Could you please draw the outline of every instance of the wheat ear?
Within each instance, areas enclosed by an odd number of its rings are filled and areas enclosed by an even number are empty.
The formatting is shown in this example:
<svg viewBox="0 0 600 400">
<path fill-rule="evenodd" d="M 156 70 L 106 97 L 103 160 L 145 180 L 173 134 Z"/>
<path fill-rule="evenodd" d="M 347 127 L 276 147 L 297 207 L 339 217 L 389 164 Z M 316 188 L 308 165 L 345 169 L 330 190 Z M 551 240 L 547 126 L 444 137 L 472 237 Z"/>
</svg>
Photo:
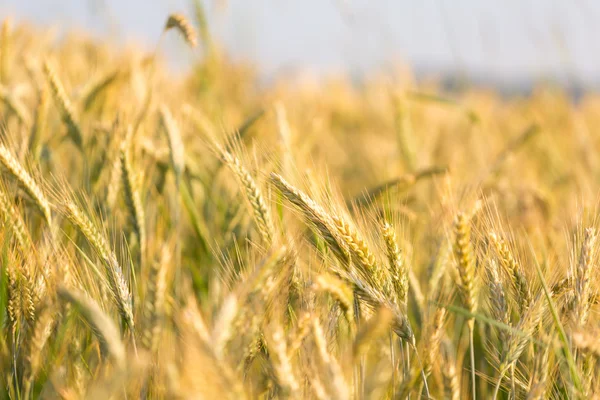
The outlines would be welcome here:
<svg viewBox="0 0 600 400">
<path fill-rule="evenodd" d="M 192 48 L 196 47 L 197 43 L 197 36 L 195 30 L 186 17 L 178 13 L 174 13 L 169 16 L 165 25 L 164 30 L 167 31 L 173 28 L 179 31 L 186 41 Z"/>
<path fill-rule="evenodd" d="M 498 255 L 498 259 L 503 268 L 509 272 L 516 288 L 518 296 L 517 297 L 519 304 L 521 314 L 524 314 L 530 305 L 532 298 L 531 292 L 528 281 L 505 241 L 492 232 L 489 236 L 495 248 Z"/>
<path fill-rule="evenodd" d="M 473 246 L 471 242 L 471 236 L 470 217 L 461 212 L 457 214 L 454 223 L 455 241 L 454 252 L 456 257 L 462 295 L 468 310 L 472 314 L 476 313 L 478 305 L 477 300 L 477 291 L 475 279 L 475 262 Z M 473 338 L 475 318 L 471 317 L 467 321 L 469 332 L 469 343 L 471 364 L 472 395 L 474 400 L 476 399 L 476 384 L 475 361 Z"/>
<path fill-rule="evenodd" d="M 334 253 L 346 266 L 349 264 L 350 256 L 348 247 L 338 231 L 331 218 L 326 211 L 306 194 L 290 184 L 282 177 L 275 173 L 271 173 L 271 182 L 281 193 L 284 197 L 294 205 L 297 209 L 301 211 L 306 220 L 313 225 Z"/>
<path fill-rule="evenodd" d="M 30 236 L 26 226 L 17 210 L 12 203 L 5 191 L 5 186 L 0 184 L 0 214 L 2 217 L 4 224 L 7 224 L 11 227 L 20 251 L 25 255 L 29 253 L 33 248 Z"/>
<path fill-rule="evenodd" d="M 350 325 L 354 323 L 354 297 L 352 289 L 343 281 L 330 274 L 320 274 L 316 279 L 315 284 L 317 289 L 328 293 L 339 303 L 347 321 Z"/>
<path fill-rule="evenodd" d="M 575 314 L 577 323 L 581 326 L 585 324 L 589 316 L 590 302 L 590 281 L 594 260 L 594 248 L 597 235 L 596 230 L 592 228 L 587 228 L 585 232 L 584 238 L 577 267 L 577 275 L 575 291 L 575 299 L 576 303 Z"/>
<path fill-rule="evenodd" d="M 176 179 L 177 186 L 179 187 L 181 177 L 185 168 L 185 153 L 183 141 L 181 137 L 181 133 L 168 107 L 163 104 L 160 108 L 160 122 L 166 134 L 170 153 L 170 160 Z"/>
<path fill-rule="evenodd" d="M 221 150 L 221 155 L 224 161 L 234 173 L 240 182 L 253 211 L 254 218 L 261 236 L 266 243 L 271 244 L 275 235 L 275 230 L 269 208 L 268 208 L 260 189 L 250 174 L 239 159 L 225 150 Z"/>
<path fill-rule="evenodd" d="M 320 364 L 327 375 L 325 380 L 328 391 L 333 398 L 340 399 L 349 399 L 350 395 L 348 391 L 348 386 L 343 374 L 343 372 L 337 360 L 329 352 L 326 339 L 321 325 L 318 319 L 314 318 L 313 320 L 312 329 L 314 339 L 317 349 L 317 353 L 319 357 Z"/>
<path fill-rule="evenodd" d="M 162 330 L 162 321 L 165 311 L 166 277 L 168 270 L 168 266 L 171 258 L 171 254 L 168 248 L 164 247 L 159 261 L 152 263 L 148 279 L 147 290 L 146 297 L 144 301 L 146 316 L 146 321 L 144 325 L 145 330 L 143 335 L 145 347 L 155 353 L 158 349 L 159 338 Z"/>
<path fill-rule="evenodd" d="M 494 392 L 493 398 L 496 399 L 505 373 L 520 357 L 532 337 L 540 322 L 544 311 L 544 302 L 541 297 L 531 304 L 525 315 L 524 314 L 515 328 L 523 334 L 519 336 L 512 334 L 502 354 L 499 370 L 499 377 Z"/>
<path fill-rule="evenodd" d="M 389 223 L 385 222 L 382 229 L 382 232 L 386 250 L 390 271 L 391 280 L 395 295 L 395 297 L 404 310 L 406 310 L 408 298 L 409 284 L 408 269 L 398 245 L 395 230 Z"/>
<path fill-rule="evenodd" d="M 49 226 L 51 226 L 51 217 L 50 204 L 46 197 L 41 189 L 32 177 L 3 144 L 0 144 L 0 162 L 14 179 L 18 182 L 19 186 L 29 195 Z"/>
<path fill-rule="evenodd" d="M 61 82 L 56 73 L 54 68 L 48 60 L 44 64 L 44 72 L 51 89 L 54 99 L 61 114 L 63 120 L 67 126 L 69 136 L 74 143 L 79 149 L 83 149 L 83 137 L 79 126 L 76 120 L 74 109 L 70 100 L 67 95 Z"/>
<path fill-rule="evenodd" d="M 31 339 L 27 351 L 27 358 L 28 362 L 27 375 L 25 379 L 25 383 L 24 398 L 28 398 L 31 388 L 32 383 L 36 376 L 42 364 L 42 352 L 51 334 L 56 321 L 55 312 L 50 306 L 46 306 L 40 313 L 35 325 Z"/>
<path fill-rule="evenodd" d="M 132 307 L 132 297 L 121 267 L 115 255 L 109 246 L 106 240 L 89 219 L 73 202 L 68 202 L 65 208 L 67 217 L 80 231 L 101 259 L 108 277 L 109 287 L 114 302 L 123 320 L 132 332 L 134 332 L 134 323 Z"/>
<path fill-rule="evenodd" d="M 86 321 L 99 341 L 104 351 L 112 358 L 116 365 L 121 368 L 125 367 L 126 358 L 125 348 L 121 340 L 118 329 L 113 322 L 104 312 L 96 302 L 83 293 L 64 287 L 58 287 L 58 294 L 62 299 L 76 306 L 82 316 Z"/>
<path fill-rule="evenodd" d="M 300 386 L 296 377 L 294 371 L 289 355 L 285 338 L 285 333 L 279 324 L 269 331 L 271 331 L 267 343 L 270 350 L 269 354 L 273 361 L 277 384 L 280 391 L 279 395 L 283 398 L 295 398 L 300 388 Z"/>
<path fill-rule="evenodd" d="M 130 214 L 134 231 L 137 237 L 140 249 L 140 260 L 142 263 L 145 258 L 146 248 L 146 228 L 144 206 L 143 208 L 140 192 L 139 178 L 135 173 L 132 164 L 130 151 L 127 147 L 123 147 L 120 154 L 121 164 L 121 175 L 124 191 L 126 204 Z"/>
</svg>

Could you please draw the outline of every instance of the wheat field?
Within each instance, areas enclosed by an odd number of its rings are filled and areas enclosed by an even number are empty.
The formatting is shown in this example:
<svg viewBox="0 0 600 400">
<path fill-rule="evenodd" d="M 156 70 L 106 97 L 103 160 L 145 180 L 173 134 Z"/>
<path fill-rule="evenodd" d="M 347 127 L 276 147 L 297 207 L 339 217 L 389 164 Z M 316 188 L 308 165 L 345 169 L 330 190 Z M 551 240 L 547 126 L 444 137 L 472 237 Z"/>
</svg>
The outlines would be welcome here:
<svg viewBox="0 0 600 400">
<path fill-rule="evenodd" d="M 282 79 L 264 86 L 251 65 L 232 62 L 212 39 L 201 12 L 194 20 L 175 13 L 165 19 L 163 36 L 176 35 L 195 61 L 189 72 L 173 73 L 160 56 L 162 38 L 153 52 L 133 48 L 119 49 L 76 32 L 59 39 L 52 31 L 4 20 L 0 34 L 0 260 L 0 395 L 12 399 L 161 399 L 582 399 L 599 398 L 598 183 L 600 179 L 600 97 L 590 94 L 575 102 L 559 89 L 541 86 L 528 96 L 504 98 L 492 91 L 474 87 L 454 95 L 444 94 L 435 82 L 416 81 L 407 69 L 371 76 L 359 85 L 341 77 L 319 81 Z"/>
</svg>

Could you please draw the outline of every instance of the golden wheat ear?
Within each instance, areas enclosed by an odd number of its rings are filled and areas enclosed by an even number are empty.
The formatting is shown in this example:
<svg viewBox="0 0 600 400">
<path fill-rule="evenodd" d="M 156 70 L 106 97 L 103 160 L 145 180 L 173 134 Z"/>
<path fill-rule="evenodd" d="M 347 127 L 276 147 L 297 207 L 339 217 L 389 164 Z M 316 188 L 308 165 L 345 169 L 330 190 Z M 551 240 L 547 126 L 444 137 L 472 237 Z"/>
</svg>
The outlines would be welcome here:
<svg viewBox="0 0 600 400">
<path fill-rule="evenodd" d="M 0 144 L 0 163 L 9 173 L 9 174 L 30 197 L 35 205 L 43 216 L 48 226 L 52 226 L 51 210 L 50 203 L 41 188 L 31 175 L 18 161 L 4 144 Z"/>
<path fill-rule="evenodd" d="M 106 353 L 110 356 L 119 368 L 124 368 L 126 361 L 126 354 L 124 345 L 121 340 L 119 330 L 112 320 L 100 307 L 96 302 L 83 293 L 75 290 L 64 287 L 59 287 L 58 294 L 61 299 L 76 306 L 82 316 L 89 325 Z"/>
<path fill-rule="evenodd" d="M 75 110 L 69 98 L 66 93 L 63 85 L 58 76 L 54 67 L 51 62 L 47 60 L 44 64 L 44 71 L 52 93 L 55 102 L 63 120 L 68 128 L 68 135 L 76 146 L 81 150 L 83 149 L 83 137 L 80 126 L 77 122 L 75 114 Z"/>
<path fill-rule="evenodd" d="M 244 165 L 242 164 L 241 160 L 231 153 L 223 149 L 219 149 L 222 159 L 230 168 L 236 176 L 242 187 L 251 206 L 256 224 L 260 234 L 265 243 L 271 245 L 275 236 L 275 230 L 270 210 L 268 207 L 261 190 L 256 182 Z"/>
<path fill-rule="evenodd" d="M 132 332 L 134 332 L 134 322 L 132 302 L 132 296 L 126 278 L 114 252 L 109 245 L 107 240 L 96 226 L 73 201 L 67 201 L 64 206 L 67 219 L 79 230 L 100 258 L 104 267 L 108 279 L 111 296 L 123 320 Z"/>
<path fill-rule="evenodd" d="M 197 36 L 195 30 L 191 24 L 183 14 L 176 13 L 169 15 L 169 16 L 165 24 L 164 31 L 167 31 L 173 28 L 179 31 L 184 38 L 187 43 L 193 48 L 197 46 Z"/>
</svg>

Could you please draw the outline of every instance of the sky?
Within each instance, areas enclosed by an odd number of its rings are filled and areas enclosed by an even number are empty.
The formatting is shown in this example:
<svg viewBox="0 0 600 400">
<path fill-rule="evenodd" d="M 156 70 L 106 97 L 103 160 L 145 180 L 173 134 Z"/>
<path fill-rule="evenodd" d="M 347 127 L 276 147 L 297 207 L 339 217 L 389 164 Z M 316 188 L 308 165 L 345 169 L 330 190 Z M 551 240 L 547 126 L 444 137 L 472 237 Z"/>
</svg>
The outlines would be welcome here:
<svg viewBox="0 0 600 400">
<path fill-rule="evenodd" d="M 213 34 L 234 59 L 251 60 L 266 77 L 290 70 L 308 70 L 320 74 L 341 71 L 358 74 L 384 68 L 400 61 L 408 63 L 418 72 L 441 73 L 458 72 L 467 76 L 510 82 L 527 80 L 566 79 L 582 84 L 600 81 L 600 43 L 597 39 L 599 31 L 600 2 L 591 0 L 323 0 L 204 0 Z M 9 15 L 16 19 L 67 29 L 74 27 L 84 28 L 100 35 L 108 35 L 121 42 L 134 41 L 151 48 L 159 36 L 167 15 L 175 10 L 191 14 L 191 0 L 0 0 L 0 16 Z"/>
</svg>

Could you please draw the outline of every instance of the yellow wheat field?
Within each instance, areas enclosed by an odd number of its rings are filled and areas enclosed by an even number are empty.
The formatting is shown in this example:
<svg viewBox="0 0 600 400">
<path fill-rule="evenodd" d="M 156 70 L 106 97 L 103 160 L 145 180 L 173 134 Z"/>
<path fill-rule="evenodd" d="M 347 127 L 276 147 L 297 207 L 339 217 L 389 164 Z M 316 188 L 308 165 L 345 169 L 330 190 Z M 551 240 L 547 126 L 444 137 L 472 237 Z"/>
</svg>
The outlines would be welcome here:
<svg viewBox="0 0 600 400">
<path fill-rule="evenodd" d="M 4 21 L 0 35 L 0 255 L 2 268 L 0 282 L 0 393 L 3 398 L 120 399 L 148 398 L 221 399 L 421 399 L 517 399 L 594 398 L 599 395 L 598 186 L 600 179 L 600 98 L 590 94 L 576 103 L 556 88 L 540 88 L 527 97 L 505 98 L 477 87 L 453 96 L 439 92 L 435 83 L 418 83 L 405 71 L 370 77 L 358 85 L 341 78 L 316 82 L 281 79 L 271 85 L 260 84 L 252 67 L 230 62 L 202 26 L 177 13 L 165 19 L 163 35 L 180 35 L 182 50 L 194 53 L 195 65 L 185 75 L 167 71 L 160 56 L 160 40 L 155 51 L 122 50 L 73 34 L 59 41 L 52 33 Z"/>
</svg>

